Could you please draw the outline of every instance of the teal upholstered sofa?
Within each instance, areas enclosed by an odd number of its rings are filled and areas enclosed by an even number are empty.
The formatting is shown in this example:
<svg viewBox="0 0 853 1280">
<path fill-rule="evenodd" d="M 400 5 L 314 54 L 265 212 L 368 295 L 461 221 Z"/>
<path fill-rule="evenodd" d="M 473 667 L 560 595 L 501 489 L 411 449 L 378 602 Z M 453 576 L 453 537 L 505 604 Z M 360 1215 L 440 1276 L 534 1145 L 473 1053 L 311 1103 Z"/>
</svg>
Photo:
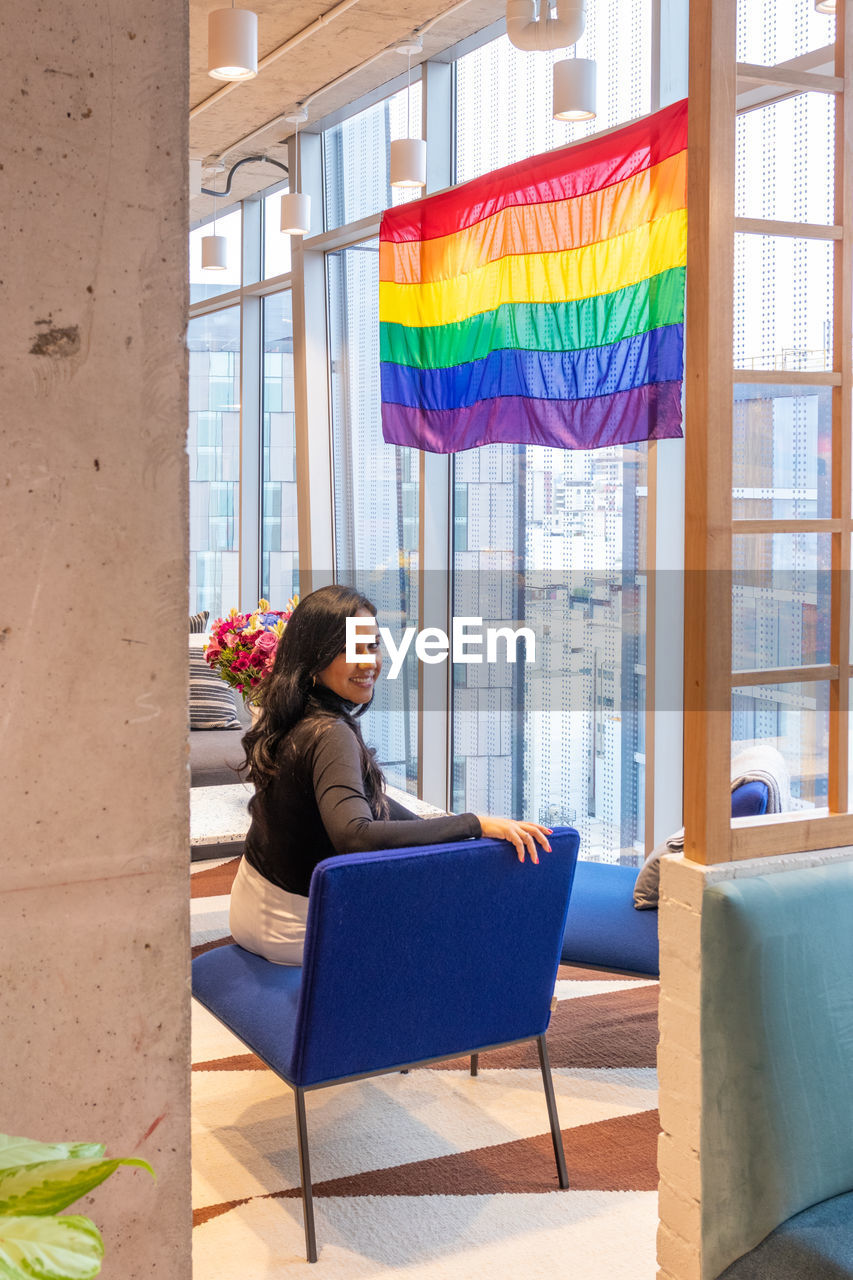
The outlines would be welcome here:
<svg viewBox="0 0 853 1280">
<path fill-rule="evenodd" d="M 739 1280 L 842 1280 L 853 1276 L 853 860 L 729 881 L 706 889 L 702 917 L 702 1117 L 701 1136 L 703 1276 Z"/>
</svg>

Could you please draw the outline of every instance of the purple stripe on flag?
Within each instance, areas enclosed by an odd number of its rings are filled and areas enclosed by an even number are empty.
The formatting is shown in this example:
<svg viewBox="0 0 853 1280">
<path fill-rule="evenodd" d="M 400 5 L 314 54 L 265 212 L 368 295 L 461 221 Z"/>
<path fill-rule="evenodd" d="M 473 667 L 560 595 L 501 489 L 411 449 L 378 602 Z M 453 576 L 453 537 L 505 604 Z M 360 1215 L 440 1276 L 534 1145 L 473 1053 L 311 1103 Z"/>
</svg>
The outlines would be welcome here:
<svg viewBox="0 0 853 1280">
<path fill-rule="evenodd" d="M 451 453 L 494 443 L 524 443 L 564 449 L 588 449 L 655 439 L 681 437 L 681 381 L 655 383 L 608 395 L 576 400 L 547 400 L 513 396 L 482 400 L 471 406 L 453 410 L 425 410 L 392 403 L 382 404 L 383 437 L 387 443 L 438 453 Z"/>
</svg>

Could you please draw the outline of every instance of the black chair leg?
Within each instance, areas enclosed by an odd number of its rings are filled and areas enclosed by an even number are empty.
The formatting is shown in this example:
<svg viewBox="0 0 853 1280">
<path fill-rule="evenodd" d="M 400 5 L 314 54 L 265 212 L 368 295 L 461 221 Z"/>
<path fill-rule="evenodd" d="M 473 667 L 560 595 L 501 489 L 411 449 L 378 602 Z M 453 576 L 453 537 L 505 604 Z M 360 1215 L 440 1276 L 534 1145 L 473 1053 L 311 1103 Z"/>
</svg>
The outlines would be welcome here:
<svg viewBox="0 0 853 1280">
<path fill-rule="evenodd" d="M 540 1064 L 547 1105 L 560 1188 L 568 1189 L 569 1183 L 552 1079 L 550 1066 L 544 1034 L 536 1038 Z"/>
<path fill-rule="evenodd" d="M 479 1053 L 472 1053 L 470 1056 L 470 1073 L 472 1077 L 476 1077 L 478 1074 Z"/>
<path fill-rule="evenodd" d="M 317 1262 L 317 1252 L 314 1219 L 312 1186 L 310 1170 L 306 1114 L 303 1088 L 294 1089 L 299 1162 L 303 1208 L 307 1261 L 311 1263 Z"/>
</svg>

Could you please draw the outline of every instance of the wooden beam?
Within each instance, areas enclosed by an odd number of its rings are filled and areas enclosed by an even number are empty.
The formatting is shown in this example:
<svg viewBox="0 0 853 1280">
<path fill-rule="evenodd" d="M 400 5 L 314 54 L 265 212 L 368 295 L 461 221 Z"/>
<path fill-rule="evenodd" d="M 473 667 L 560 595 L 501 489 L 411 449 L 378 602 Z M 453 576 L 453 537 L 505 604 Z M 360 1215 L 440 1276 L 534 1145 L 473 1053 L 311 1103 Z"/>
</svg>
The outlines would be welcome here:
<svg viewBox="0 0 853 1280">
<path fill-rule="evenodd" d="M 833 813 L 844 813 L 848 810 L 850 677 L 850 604 L 851 536 L 846 527 L 851 515 L 851 469 L 853 462 L 851 407 L 850 401 L 853 378 L 853 201 L 853 92 L 850 88 L 853 71 L 853 24 L 848 5 L 842 1 L 836 8 L 836 75 L 844 77 L 847 90 L 836 109 L 835 184 L 835 221 L 843 226 L 843 239 L 834 246 L 834 309 L 833 313 L 834 365 L 841 373 L 842 385 L 833 390 L 832 427 L 832 514 L 846 523 L 844 529 L 832 535 L 831 661 L 839 667 L 842 676 L 830 686 L 829 763 L 828 806 Z"/>
<path fill-rule="evenodd" d="M 792 222 L 764 219 L 738 217 L 734 219 L 734 229 L 736 233 L 824 240 L 841 240 L 844 229 L 839 225 L 828 225 Z"/>
<path fill-rule="evenodd" d="M 837 681 L 839 673 L 838 665 L 825 664 L 781 669 L 750 669 L 731 672 L 731 684 L 733 688 L 764 686 L 787 683 L 810 683 L 822 681 Z"/>
<path fill-rule="evenodd" d="M 841 386 L 841 373 L 828 370 L 776 370 L 739 368 L 734 370 L 733 381 L 737 384 L 751 384 L 821 386 Z"/>
<path fill-rule="evenodd" d="M 746 63 L 738 63 L 736 68 L 738 87 L 739 91 L 754 85 L 771 85 L 802 92 L 824 92 L 838 94 L 842 93 L 844 88 L 843 77 L 836 75 L 827 75 L 777 66 L 770 66 Z"/>
<path fill-rule="evenodd" d="M 688 141 L 688 221 L 685 392 L 686 522 L 685 545 L 685 738 L 684 756 L 685 856 L 698 862 L 727 861 L 730 856 L 731 632 L 732 400 L 735 101 L 736 97 L 735 50 L 736 0 L 717 0 L 712 4 L 695 1 L 690 5 L 690 125 Z"/>
<path fill-rule="evenodd" d="M 827 809 L 814 809 L 805 818 L 801 812 L 768 815 L 758 818 L 734 819 L 731 824 L 731 860 L 741 860 L 853 845 L 853 814 L 830 814 Z"/>
<path fill-rule="evenodd" d="M 853 526 L 853 522 L 840 519 L 773 519 L 746 519 L 734 520 L 732 526 L 733 536 L 770 534 L 829 533 L 841 532 L 845 527 L 849 532 Z"/>
</svg>

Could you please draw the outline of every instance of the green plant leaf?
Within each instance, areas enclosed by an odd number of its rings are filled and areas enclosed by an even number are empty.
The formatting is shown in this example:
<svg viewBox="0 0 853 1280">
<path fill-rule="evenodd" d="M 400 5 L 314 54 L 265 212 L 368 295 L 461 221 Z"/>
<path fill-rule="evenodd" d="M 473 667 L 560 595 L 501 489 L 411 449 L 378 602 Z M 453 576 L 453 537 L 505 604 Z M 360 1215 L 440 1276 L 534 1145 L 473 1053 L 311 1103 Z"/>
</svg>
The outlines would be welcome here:
<svg viewBox="0 0 853 1280">
<path fill-rule="evenodd" d="M 146 1160 L 135 1158 L 97 1159 L 91 1160 L 73 1159 L 49 1160 L 0 1171 L 0 1230 L 4 1214 L 46 1215 L 59 1212 L 101 1183 L 121 1165 L 143 1168 L 154 1177 L 154 1171 Z"/>
<path fill-rule="evenodd" d="M 69 1158 L 97 1159 L 105 1154 L 104 1144 L 90 1143 L 42 1143 L 26 1138 L 0 1134 L 0 1170 L 47 1161 Z"/>
<path fill-rule="evenodd" d="M 69 1215 L 61 1217 L 12 1216 L 0 1219 L 0 1280 L 90 1280 L 99 1273 L 104 1252 L 103 1240 L 95 1224 L 84 1216 Z"/>
</svg>

